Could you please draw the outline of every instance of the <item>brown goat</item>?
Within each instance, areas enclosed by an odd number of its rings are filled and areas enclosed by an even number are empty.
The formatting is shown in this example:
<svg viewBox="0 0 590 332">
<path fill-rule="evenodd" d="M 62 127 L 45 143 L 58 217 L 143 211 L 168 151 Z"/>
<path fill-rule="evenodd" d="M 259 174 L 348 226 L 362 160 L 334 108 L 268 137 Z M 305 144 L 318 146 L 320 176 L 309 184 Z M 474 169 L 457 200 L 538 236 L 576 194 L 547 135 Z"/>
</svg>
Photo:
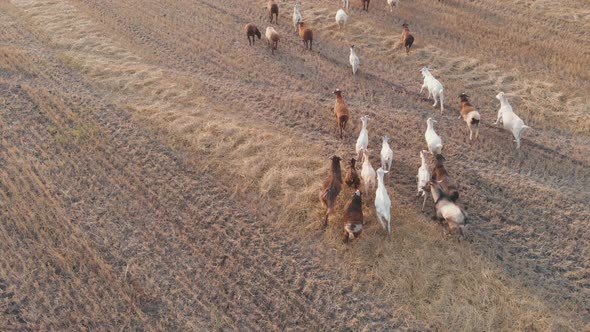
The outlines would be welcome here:
<svg viewBox="0 0 590 332">
<path fill-rule="evenodd" d="M 261 33 L 257 27 L 254 24 L 250 23 L 246 25 L 244 29 L 246 33 L 249 43 L 249 45 L 254 45 L 256 35 L 260 41 L 261 37 Z"/>
<path fill-rule="evenodd" d="M 277 4 L 273 2 L 275 1 L 274 0 L 270 0 L 268 3 L 267 7 L 269 15 L 270 22 L 272 23 L 273 21 L 273 14 L 275 17 L 275 22 L 278 26 L 278 19 L 279 9 Z"/>
<path fill-rule="evenodd" d="M 341 158 L 337 156 L 334 156 L 330 158 L 331 160 L 331 166 L 330 173 L 328 177 L 323 183 L 322 189 L 319 193 L 319 197 L 322 204 L 326 209 L 325 218 L 323 224 L 324 227 L 326 227 L 328 223 L 328 218 L 330 213 L 332 213 L 337 197 L 341 190 L 342 184 L 342 179 L 340 163 Z"/>
<path fill-rule="evenodd" d="M 368 11 L 370 0 L 362 0 L 363 4 L 363 10 L 364 10 L 368 12 Z"/>
<path fill-rule="evenodd" d="M 434 164 L 434 168 L 432 174 L 432 180 L 441 186 L 442 189 L 452 202 L 456 202 L 459 197 L 459 193 L 456 185 L 454 180 L 448 173 L 444 167 L 443 163 L 446 159 L 441 154 L 437 154 L 435 158 Z"/>
<path fill-rule="evenodd" d="M 480 113 L 473 107 L 469 101 L 469 96 L 462 92 L 459 96 L 461 104 L 460 110 L 460 114 L 459 119 L 463 118 L 467 125 L 470 131 L 470 135 L 469 137 L 471 141 L 474 129 L 476 133 L 476 138 L 478 138 L 479 133 Z"/>
<path fill-rule="evenodd" d="M 347 122 L 350 116 L 349 110 L 348 110 L 341 94 L 341 90 L 337 89 L 333 92 L 336 96 L 336 100 L 334 110 L 335 116 L 336 114 L 337 125 L 340 131 L 340 138 L 342 139 L 343 135 L 343 131 L 345 130 Z"/>
<path fill-rule="evenodd" d="M 312 30 L 306 26 L 305 26 L 304 22 L 299 22 L 298 28 L 299 30 L 299 35 L 302 39 L 305 48 L 308 48 L 308 41 L 309 43 L 309 49 L 312 50 L 313 34 Z"/>
<path fill-rule="evenodd" d="M 409 54 L 410 50 L 411 47 L 414 41 L 414 37 L 410 33 L 410 31 L 407 23 L 403 23 L 402 26 L 404 28 L 401 35 L 401 41 L 406 50 L 406 53 Z"/>
<path fill-rule="evenodd" d="M 363 220 L 362 201 L 361 194 L 360 190 L 356 190 L 351 201 L 348 205 L 344 214 L 342 221 L 344 229 L 344 238 L 343 240 L 345 243 L 351 240 L 360 235 L 363 227 Z"/>
<path fill-rule="evenodd" d="M 346 176 L 344 181 L 348 186 L 349 187 L 353 187 L 356 189 L 358 189 L 360 185 L 360 178 L 358 175 L 355 167 L 356 159 L 352 158 L 350 162 Z"/>
</svg>

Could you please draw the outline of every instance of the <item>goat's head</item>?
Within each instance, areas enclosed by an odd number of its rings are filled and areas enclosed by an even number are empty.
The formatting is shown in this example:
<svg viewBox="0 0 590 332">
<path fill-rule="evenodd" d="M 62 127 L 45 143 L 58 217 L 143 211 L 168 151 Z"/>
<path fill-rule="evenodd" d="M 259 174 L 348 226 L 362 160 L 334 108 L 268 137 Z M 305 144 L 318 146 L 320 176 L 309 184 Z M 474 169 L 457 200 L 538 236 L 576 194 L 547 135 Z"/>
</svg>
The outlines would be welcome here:
<svg viewBox="0 0 590 332">
<path fill-rule="evenodd" d="M 350 166 L 353 168 L 354 168 L 357 160 L 355 158 L 351 158 L 350 162 Z"/>
<path fill-rule="evenodd" d="M 382 178 L 384 174 L 386 174 L 389 172 L 387 171 L 386 171 L 382 168 L 380 166 L 380 168 L 376 170 L 376 174 L 380 177 Z"/>
<path fill-rule="evenodd" d="M 333 93 L 338 96 L 341 96 L 341 92 L 343 92 L 338 88 L 335 89 Z"/>
<path fill-rule="evenodd" d="M 446 161 L 445 157 L 441 154 L 436 154 L 435 158 L 434 159 L 434 163 L 435 167 L 444 167 L 444 161 Z"/>
<path fill-rule="evenodd" d="M 459 97 L 462 102 L 468 101 L 469 96 L 465 93 L 464 92 L 460 94 Z"/>
<path fill-rule="evenodd" d="M 328 158 L 334 162 L 340 162 L 342 159 L 339 157 L 335 155 L 331 157 L 330 158 Z"/>
<path fill-rule="evenodd" d="M 497 99 L 500 100 L 505 97 L 505 93 L 502 91 L 500 91 L 496 96 Z"/>
<path fill-rule="evenodd" d="M 430 125 L 431 126 L 435 123 L 437 123 L 437 121 L 429 117 L 427 120 L 427 125 Z"/>
<path fill-rule="evenodd" d="M 357 189 L 354 194 L 354 196 L 356 196 L 361 197 L 362 195 L 361 191 Z"/>
<path fill-rule="evenodd" d="M 390 139 L 390 137 L 386 136 L 384 136 L 382 137 L 383 143 L 388 143 Z"/>
<path fill-rule="evenodd" d="M 368 122 L 369 118 L 367 115 L 365 115 L 360 118 L 360 119 L 363 124 L 366 124 Z"/>
<path fill-rule="evenodd" d="M 261 33 L 258 28 L 255 28 L 255 34 L 258 38 L 260 41 L 261 37 Z"/>
<path fill-rule="evenodd" d="M 407 28 L 408 28 L 408 25 L 405 21 L 402 25 L 402 27 Z"/>
<path fill-rule="evenodd" d="M 430 151 L 426 150 L 421 150 L 420 153 L 421 159 L 425 161 L 427 163 L 430 158 L 431 160 L 432 154 Z"/>
</svg>

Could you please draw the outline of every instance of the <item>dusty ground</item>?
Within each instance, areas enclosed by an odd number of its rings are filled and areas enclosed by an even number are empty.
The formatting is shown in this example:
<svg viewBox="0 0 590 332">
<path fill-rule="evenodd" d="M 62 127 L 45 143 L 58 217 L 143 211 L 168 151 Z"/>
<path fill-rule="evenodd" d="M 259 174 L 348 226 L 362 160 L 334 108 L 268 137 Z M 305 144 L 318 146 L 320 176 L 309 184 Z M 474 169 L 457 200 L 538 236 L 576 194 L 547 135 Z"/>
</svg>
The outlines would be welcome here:
<svg viewBox="0 0 590 332">
<path fill-rule="evenodd" d="M 339 32 L 333 19 L 337 1 L 304 1 L 302 15 L 315 32 L 314 52 L 304 50 L 291 25 L 291 3 L 282 2 L 278 30 L 282 37 L 274 57 L 262 39 L 250 48 L 242 30 L 249 21 L 266 28 L 265 1 L 177 1 L 165 5 L 155 0 L 0 1 L 0 216 L 0 325 L 10 330 L 386 330 L 583 330 L 590 325 L 590 210 L 585 203 L 590 199 L 589 114 L 590 10 L 582 1 L 502 1 L 405 1 L 393 14 L 384 10 L 384 2 L 372 1 L 370 12 L 361 12 L 354 1 L 347 29 Z M 393 201 L 393 237 L 386 239 L 371 210 L 366 209 L 367 228 L 361 239 L 348 246 L 340 244 L 337 220 L 352 191 L 344 190 L 328 231 L 318 229 L 321 214 L 316 192 L 328 169 L 328 157 L 335 153 L 350 158 L 363 114 L 368 114 L 373 166 L 377 164 L 380 136 L 392 136 L 395 169 L 385 178 Z M 459 244 L 445 240 L 413 194 L 426 120 L 430 116 L 436 117 L 450 171 L 461 185 L 461 202 L 472 217 L 468 240 Z M 492 126 L 499 103 L 493 96 L 503 89 L 516 111 L 530 127 L 520 151 L 516 151 L 508 133 Z M 440 116 L 418 92 L 421 84 L 419 67 L 429 64 L 446 87 L 446 113 Z M 457 119 L 457 94 L 466 90 L 484 117 L 480 140 L 470 144 L 464 123 Z M 331 110 L 335 86 L 343 90 L 353 116 L 345 140 L 338 140 Z M 408 22 L 417 40 L 409 57 L 397 46 L 402 22 Z M 349 44 L 356 44 L 363 64 L 355 79 L 347 66 Z"/>
</svg>

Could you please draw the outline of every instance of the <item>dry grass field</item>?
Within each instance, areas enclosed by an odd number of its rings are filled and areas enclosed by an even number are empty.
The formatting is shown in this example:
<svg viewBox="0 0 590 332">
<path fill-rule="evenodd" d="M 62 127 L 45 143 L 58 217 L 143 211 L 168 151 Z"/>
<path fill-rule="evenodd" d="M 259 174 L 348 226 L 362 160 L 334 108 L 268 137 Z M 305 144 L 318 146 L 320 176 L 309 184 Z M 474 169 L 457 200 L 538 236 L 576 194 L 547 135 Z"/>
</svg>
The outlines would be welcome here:
<svg viewBox="0 0 590 332">
<path fill-rule="evenodd" d="M 369 12 L 360 11 L 360 1 L 351 1 L 349 24 L 340 31 L 333 19 L 339 0 L 303 0 L 302 15 L 314 32 L 314 52 L 305 50 L 291 23 L 293 1 L 281 1 L 277 30 L 282 38 L 273 57 L 264 39 L 249 47 L 243 28 L 250 21 L 264 30 L 268 24 L 264 0 L 0 0 L 0 331 L 202 331 L 224 330 L 380 331 L 590 331 L 590 105 L 590 8 L 587 1 L 403 0 L 393 14 L 385 9 L 385 0 L 372 0 Z M 366 227 L 358 241 L 343 245 L 339 220 L 353 190 L 343 189 L 327 230 L 320 229 L 323 211 L 316 195 L 328 172 L 330 155 L 352 158 L 362 115 L 368 114 L 372 165 L 377 166 L 381 135 L 391 136 L 395 162 L 385 181 L 392 201 L 392 237 L 386 237 L 371 207 L 365 210 Z M 471 217 L 466 240 L 459 243 L 443 238 L 440 226 L 431 220 L 432 200 L 421 213 L 421 200 L 415 197 L 415 181 L 428 116 L 437 119 L 436 131 L 443 137 L 447 168 L 460 184 L 461 202 Z M 500 103 L 493 97 L 501 90 L 529 126 L 521 150 L 516 150 L 509 133 L 493 125 Z M 422 66 L 430 66 L 445 87 L 445 115 L 436 112 L 420 91 Z M 470 143 L 464 122 L 458 119 L 458 93 L 466 91 L 483 117 L 479 140 Z M 338 139 L 332 111 L 336 86 L 341 89 L 353 115 L 343 140 Z M 408 22 L 417 41 L 408 57 L 398 44 L 402 22 Z M 355 44 L 362 63 L 355 78 L 348 63 L 348 46 Z"/>
</svg>

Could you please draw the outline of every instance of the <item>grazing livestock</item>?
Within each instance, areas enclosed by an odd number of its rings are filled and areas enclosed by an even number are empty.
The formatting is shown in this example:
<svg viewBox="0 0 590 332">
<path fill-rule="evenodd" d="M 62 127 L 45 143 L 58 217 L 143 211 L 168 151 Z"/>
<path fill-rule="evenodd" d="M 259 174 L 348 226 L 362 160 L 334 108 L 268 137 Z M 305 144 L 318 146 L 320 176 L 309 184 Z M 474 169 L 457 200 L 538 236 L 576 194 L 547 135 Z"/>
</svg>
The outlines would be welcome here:
<svg viewBox="0 0 590 332">
<path fill-rule="evenodd" d="M 362 0 L 363 6 L 363 10 L 367 11 L 368 13 L 368 11 L 370 0 Z"/>
<path fill-rule="evenodd" d="M 390 12 L 393 12 L 393 8 L 396 7 L 398 7 L 400 3 L 400 0 L 387 0 L 387 3 L 390 9 Z"/>
<path fill-rule="evenodd" d="M 297 33 L 298 32 L 299 22 L 303 21 L 303 19 L 300 10 L 300 3 L 298 2 L 296 2 L 294 6 L 293 17 L 293 24 L 295 29 L 296 29 L 295 33 Z"/>
<path fill-rule="evenodd" d="M 319 197 L 322 204 L 326 209 L 325 218 L 323 224 L 324 228 L 328 223 L 328 216 L 332 213 L 337 197 L 341 190 L 342 184 L 342 180 L 340 162 L 341 158 L 337 156 L 330 157 L 331 163 L 330 173 L 328 177 L 323 183 L 322 189 L 319 193 Z"/>
<path fill-rule="evenodd" d="M 376 173 L 370 162 L 368 153 L 368 149 L 362 149 L 363 157 L 363 162 L 361 172 L 361 177 L 363 181 L 365 190 L 365 194 L 369 193 L 369 186 L 371 189 L 371 191 L 375 189 L 376 181 Z"/>
<path fill-rule="evenodd" d="M 363 226 L 363 220 L 362 201 L 361 192 L 358 190 L 356 190 L 351 201 L 348 205 L 346 209 L 343 217 L 342 222 L 344 226 L 344 241 L 345 243 L 359 236 L 361 233 Z"/>
<path fill-rule="evenodd" d="M 355 150 L 357 154 L 357 159 L 361 160 L 360 159 L 360 154 L 363 149 L 367 149 L 369 140 L 368 137 L 368 131 L 367 127 L 369 116 L 365 115 L 360 118 L 360 119 L 362 123 L 362 128 L 359 134 L 359 136 L 356 143 Z"/>
<path fill-rule="evenodd" d="M 469 96 L 462 92 L 459 96 L 461 104 L 460 109 L 460 114 L 459 119 L 463 118 L 467 125 L 469 129 L 470 133 L 469 139 L 472 140 L 473 132 L 474 128 L 476 133 L 475 137 L 478 138 L 479 134 L 480 113 L 473 107 L 469 101 Z"/>
<path fill-rule="evenodd" d="M 267 27 L 265 35 L 268 43 L 271 48 L 271 51 L 274 56 L 274 49 L 275 51 L 278 47 L 278 42 L 280 39 L 278 32 L 272 27 Z"/>
<path fill-rule="evenodd" d="M 278 26 L 278 20 L 279 10 L 278 5 L 273 1 L 275 0 L 270 0 L 268 3 L 267 7 L 270 21 L 272 24 L 273 20 L 273 15 L 274 17 L 275 22 Z"/>
<path fill-rule="evenodd" d="M 403 23 L 402 25 L 403 29 L 401 36 L 401 42 L 404 47 L 405 47 L 407 55 L 408 54 L 409 54 L 411 46 L 413 45 L 414 39 L 413 35 L 411 34 L 407 23 Z"/>
<path fill-rule="evenodd" d="M 499 101 L 500 99 L 501 106 L 498 112 L 498 116 L 494 126 L 500 122 L 503 124 L 504 128 L 510 131 L 513 135 L 517 144 L 517 149 L 521 148 L 520 147 L 520 143 L 522 136 L 524 130 L 531 127 L 524 124 L 523 120 L 515 114 L 504 93 L 505 92 L 499 92 L 496 97 Z"/>
<path fill-rule="evenodd" d="M 382 139 L 382 148 L 380 153 L 381 161 L 381 167 L 388 172 L 390 171 L 393 159 L 393 152 L 391 148 L 388 143 L 390 139 L 388 136 L 383 136 Z"/>
<path fill-rule="evenodd" d="M 343 131 L 345 130 L 347 122 L 350 116 L 350 113 L 345 103 L 340 90 L 337 89 L 333 92 L 336 96 L 334 111 L 336 118 L 340 134 L 341 140 L 343 136 Z"/>
<path fill-rule="evenodd" d="M 440 185 L 442 189 L 452 202 L 456 201 L 459 197 L 459 193 L 456 185 L 454 179 L 450 176 L 445 168 L 443 163 L 446 159 L 441 154 L 437 154 L 435 158 L 435 162 L 434 167 L 432 174 L 432 180 L 436 181 L 436 183 Z"/>
<path fill-rule="evenodd" d="M 356 159 L 352 158 L 351 158 L 347 173 L 344 181 L 348 186 L 349 187 L 353 187 L 356 189 L 358 189 L 360 185 L 360 179 L 358 173 L 357 175 L 356 166 Z"/>
<path fill-rule="evenodd" d="M 308 49 L 312 50 L 313 37 L 313 33 L 311 29 L 306 26 L 305 26 L 304 22 L 299 22 L 299 36 L 301 37 L 304 44 L 305 48 L 310 48 Z"/>
<path fill-rule="evenodd" d="M 431 181 L 431 175 L 429 167 L 429 161 L 432 157 L 432 153 L 423 149 L 420 153 L 421 161 L 421 165 L 418 170 L 417 179 L 417 196 L 423 196 L 423 200 L 422 211 L 424 210 L 426 199 L 425 187 L 426 187 L 429 181 Z"/>
<path fill-rule="evenodd" d="M 339 29 L 343 29 L 341 28 L 344 27 L 348 19 L 348 15 L 346 13 L 343 9 L 339 9 L 336 14 L 335 16 L 335 20 L 339 27 Z"/>
<path fill-rule="evenodd" d="M 436 217 L 445 221 L 444 227 L 447 233 L 453 235 L 459 235 L 464 237 L 464 228 L 466 227 L 467 219 L 467 213 L 449 198 L 447 194 L 444 192 L 439 184 L 435 182 L 429 182 L 428 186 L 435 204 L 436 213 Z"/>
<path fill-rule="evenodd" d="M 355 75 L 356 71 L 357 71 L 359 66 L 360 66 L 360 60 L 356 53 L 355 49 L 355 45 L 350 46 L 350 50 L 349 61 L 352 68 L 353 75 Z"/>
<path fill-rule="evenodd" d="M 431 118 L 427 118 L 427 129 L 425 133 L 425 138 L 427 145 L 428 149 L 431 153 L 440 154 L 442 151 L 442 140 L 438 134 L 434 130 L 433 126 L 437 121 Z"/>
<path fill-rule="evenodd" d="M 424 81 L 420 93 L 421 94 L 424 88 L 428 88 L 428 98 L 433 97 L 434 101 L 433 107 L 436 107 L 438 102 L 436 97 L 440 97 L 440 109 L 442 114 L 444 110 L 444 105 L 443 107 L 444 100 L 443 87 L 441 83 L 431 74 L 429 68 L 424 67 L 420 70 L 424 78 Z"/>
<path fill-rule="evenodd" d="M 375 200 L 376 215 L 383 228 L 387 231 L 390 236 L 391 233 L 391 220 L 390 215 L 391 201 L 390 199 L 384 183 L 384 176 L 387 172 L 380 168 L 375 172 L 377 173 L 378 181 Z"/>
<path fill-rule="evenodd" d="M 261 33 L 257 27 L 254 24 L 250 23 L 246 25 L 244 29 L 246 33 L 249 43 L 249 45 L 254 45 L 256 35 L 260 41 L 261 37 Z"/>
</svg>

